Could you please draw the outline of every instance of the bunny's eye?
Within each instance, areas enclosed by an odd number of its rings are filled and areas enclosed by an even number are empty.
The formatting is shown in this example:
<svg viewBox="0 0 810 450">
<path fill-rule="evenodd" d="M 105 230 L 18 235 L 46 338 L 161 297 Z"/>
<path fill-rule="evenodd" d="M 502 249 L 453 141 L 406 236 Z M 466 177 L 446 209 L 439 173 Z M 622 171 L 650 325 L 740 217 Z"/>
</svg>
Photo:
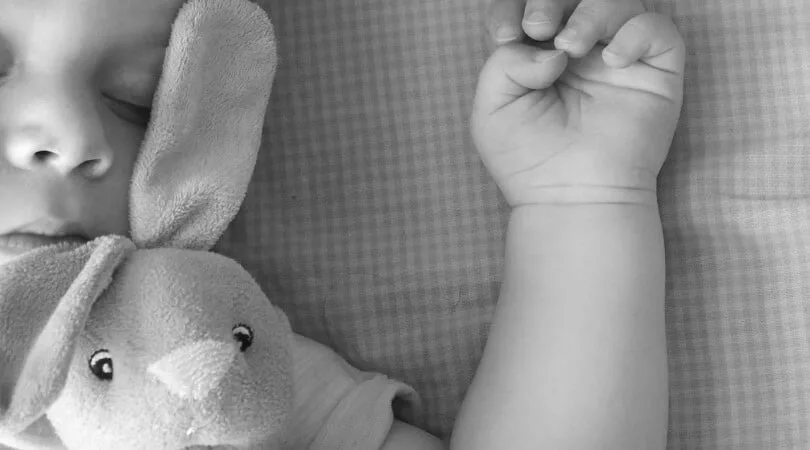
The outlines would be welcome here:
<svg viewBox="0 0 810 450">
<path fill-rule="evenodd" d="M 252 344 L 254 335 L 252 329 L 246 325 L 240 324 L 233 328 L 233 335 L 236 340 L 240 343 L 240 351 L 245 352 Z"/>
<path fill-rule="evenodd" d="M 99 380 L 106 381 L 111 381 L 113 378 L 113 361 L 111 355 L 108 350 L 104 349 L 95 352 L 88 361 L 90 370 Z"/>
</svg>

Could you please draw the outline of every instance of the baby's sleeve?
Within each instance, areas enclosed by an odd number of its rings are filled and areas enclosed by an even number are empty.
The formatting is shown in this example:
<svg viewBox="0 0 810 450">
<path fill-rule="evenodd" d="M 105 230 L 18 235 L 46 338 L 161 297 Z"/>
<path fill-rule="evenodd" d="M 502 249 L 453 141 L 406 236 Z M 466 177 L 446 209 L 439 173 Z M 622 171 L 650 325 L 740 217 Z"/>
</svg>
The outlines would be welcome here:
<svg viewBox="0 0 810 450">
<path fill-rule="evenodd" d="M 412 406 L 418 401 L 416 394 L 409 386 L 380 374 L 365 372 L 355 369 L 327 347 L 303 338 L 298 338 L 295 362 L 295 409 L 288 426 L 287 446 L 291 449 L 326 450 L 375 450 L 380 449 L 391 429 L 394 419 L 392 402 L 403 401 Z"/>
</svg>

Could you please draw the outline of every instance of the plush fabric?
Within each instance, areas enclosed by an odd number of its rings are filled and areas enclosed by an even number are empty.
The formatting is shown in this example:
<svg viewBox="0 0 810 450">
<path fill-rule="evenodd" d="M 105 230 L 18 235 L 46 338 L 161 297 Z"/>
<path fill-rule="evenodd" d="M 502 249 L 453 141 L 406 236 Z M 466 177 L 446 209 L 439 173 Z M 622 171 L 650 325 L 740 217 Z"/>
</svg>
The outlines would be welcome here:
<svg viewBox="0 0 810 450">
<path fill-rule="evenodd" d="M 262 122 L 267 105 L 277 64 L 276 45 L 272 24 L 264 12 L 248 1 L 195 0 L 185 3 L 174 24 L 150 123 L 134 170 L 130 197 L 130 216 L 132 239 L 140 246 L 149 248 L 170 246 L 196 250 L 209 250 L 216 242 L 241 205 L 256 162 L 257 148 L 260 144 Z"/>
<path fill-rule="evenodd" d="M 301 336 L 296 336 L 293 345 L 293 377 L 296 387 L 296 406 L 288 423 L 289 433 L 282 446 L 282 450 L 378 450 L 387 437 L 393 423 L 392 403 L 399 402 L 410 405 L 418 405 L 418 400 L 412 388 L 380 374 L 360 371 L 348 364 L 329 348 Z M 263 445 L 260 450 L 276 450 Z"/>
<path fill-rule="evenodd" d="M 17 262 L 0 266 L 0 345 L 3 357 L 0 361 L 0 385 L 3 401 L 0 405 L 0 439 L 9 440 L 36 422 L 42 416 L 44 407 L 53 403 L 66 384 L 67 372 L 64 368 L 70 364 L 79 337 L 83 329 L 82 325 L 92 306 L 92 299 L 100 295 L 106 287 L 116 266 L 128 253 L 129 247 L 116 241 L 101 241 L 98 245 L 94 243 L 74 250 L 72 246 L 59 246 L 31 252 L 19 258 Z"/>
<path fill-rule="evenodd" d="M 412 384 L 423 398 L 422 407 L 403 416 L 432 431 L 447 435 L 482 349 L 501 277 L 503 235 L 507 209 L 476 158 L 465 126 L 476 77 L 485 55 L 480 26 L 483 0 L 413 0 L 405 2 L 370 0 L 263 0 L 276 20 L 281 64 L 258 167 L 244 210 L 219 248 L 241 260 L 289 314 L 296 330 L 332 346 L 359 368 L 384 372 Z M 661 178 L 661 203 L 667 242 L 667 309 L 671 379 L 670 448 L 801 448 L 810 446 L 810 338 L 807 300 L 810 296 L 810 185 L 804 178 L 810 167 L 807 125 L 810 108 L 810 4 L 792 0 L 654 0 L 647 4 L 674 17 L 689 47 L 684 113 L 672 152 Z"/>
</svg>

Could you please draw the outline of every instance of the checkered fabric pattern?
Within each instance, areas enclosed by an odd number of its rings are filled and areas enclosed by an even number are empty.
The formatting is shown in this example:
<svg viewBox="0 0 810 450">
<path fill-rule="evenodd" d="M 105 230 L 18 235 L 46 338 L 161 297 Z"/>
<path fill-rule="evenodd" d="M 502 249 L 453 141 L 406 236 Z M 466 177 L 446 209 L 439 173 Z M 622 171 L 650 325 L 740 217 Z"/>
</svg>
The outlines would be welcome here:
<svg viewBox="0 0 810 450">
<path fill-rule="evenodd" d="M 265 147 L 244 209 L 219 248 L 243 262 L 290 317 L 297 331 L 332 347 L 360 369 L 381 372 L 412 384 L 424 399 L 420 409 L 401 412 L 404 419 L 446 437 L 482 351 L 498 292 L 507 208 L 474 153 L 466 123 L 478 70 L 486 57 L 480 28 L 483 0 L 420 0 L 398 1 L 346 0 L 265 0 L 279 33 L 281 63 L 265 132 Z M 648 7 L 673 15 L 689 47 L 684 113 L 672 152 L 661 178 L 661 200 L 668 255 L 667 309 L 671 391 L 670 449 L 810 448 L 810 255 L 810 183 L 803 182 L 810 167 L 810 3 L 793 0 L 648 0 Z"/>
<path fill-rule="evenodd" d="M 668 254 L 667 309 L 671 396 L 670 449 L 741 449 L 810 448 L 810 218 L 810 2 L 786 0 L 655 0 L 655 8 L 674 15 L 689 47 L 685 103 L 678 136 L 660 182 L 662 211 Z"/>
</svg>

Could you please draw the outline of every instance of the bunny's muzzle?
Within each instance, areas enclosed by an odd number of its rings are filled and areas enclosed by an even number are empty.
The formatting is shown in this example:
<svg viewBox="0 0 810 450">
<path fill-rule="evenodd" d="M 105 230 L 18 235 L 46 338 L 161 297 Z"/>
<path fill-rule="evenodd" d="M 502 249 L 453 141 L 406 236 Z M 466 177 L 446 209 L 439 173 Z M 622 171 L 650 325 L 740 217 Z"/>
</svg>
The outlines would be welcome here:
<svg viewBox="0 0 810 450">
<path fill-rule="evenodd" d="M 237 363 L 237 358 L 240 352 L 238 346 L 235 342 L 227 342 L 215 340 L 203 340 L 191 343 L 175 350 L 148 367 L 147 371 L 162 383 L 170 393 L 184 400 L 197 401 L 202 401 L 214 392 Z"/>
<path fill-rule="evenodd" d="M 235 427 L 239 422 L 224 425 L 229 421 L 224 416 L 219 403 L 225 399 L 246 394 L 246 392 L 233 392 L 234 382 L 236 386 L 243 386 L 242 382 L 233 379 L 244 376 L 245 362 L 237 342 L 209 339 L 192 342 L 176 349 L 148 367 L 147 371 L 158 383 L 161 387 L 178 401 L 185 404 L 190 414 L 184 438 L 190 443 L 221 446 L 226 443 L 233 444 L 248 444 L 253 438 L 250 432 L 241 432 Z"/>
</svg>

